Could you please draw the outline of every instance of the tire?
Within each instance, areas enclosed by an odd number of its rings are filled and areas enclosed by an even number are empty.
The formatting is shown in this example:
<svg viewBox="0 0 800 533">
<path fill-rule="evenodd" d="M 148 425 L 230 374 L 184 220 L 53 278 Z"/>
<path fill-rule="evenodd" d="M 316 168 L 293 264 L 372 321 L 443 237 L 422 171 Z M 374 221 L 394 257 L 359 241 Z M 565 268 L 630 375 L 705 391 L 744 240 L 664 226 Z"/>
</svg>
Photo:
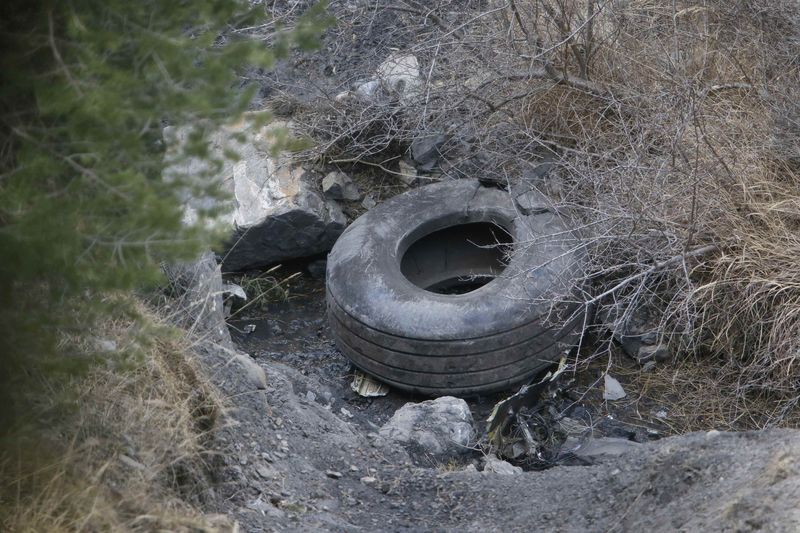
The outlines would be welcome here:
<svg viewBox="0 0 800 533">
<path fill-rule="evenodd" d="M 417 188 L 390 199 L 361 216 L 339 238 L 328 257 L 326 282 L 329 325 L 338 349 L 360 369 L 397 388 L 431 396 L 451 395 L 464 396 L 498 391 L 527 380 L 559 359 L 566 347 L 577 343 L 584 319 L 573 296 L 584 258 L 574 247 L 574 234 L 555 212 L 547 209 L 544 197 L 528 195 L 527 210 L 507 192 L 481 186 L 477 180 L 457 180 Z"/>
</svg>

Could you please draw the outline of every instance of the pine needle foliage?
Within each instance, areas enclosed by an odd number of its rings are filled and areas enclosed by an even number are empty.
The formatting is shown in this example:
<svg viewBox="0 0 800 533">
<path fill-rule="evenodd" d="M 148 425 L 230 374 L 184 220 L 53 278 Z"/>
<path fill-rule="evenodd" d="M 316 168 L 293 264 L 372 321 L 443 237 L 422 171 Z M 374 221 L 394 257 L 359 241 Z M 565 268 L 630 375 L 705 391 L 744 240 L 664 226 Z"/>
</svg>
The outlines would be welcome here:
<svg viewBox="0 0 800 533">
<path fill-rule="evenodd" d="M 0 397 L 4 404 L 0 417 L 18 421 L 26 410 L 15 391 L 35 384 L 37 373 L 68 371 L 87 364 L 86 357 L 70 357 L 70 346 L 56 343 L 64 335 L 88 331 L 94 319 L 106 312 L 99 294 L 150 287 L 161 281 L 159 263 L 193 257 L 219 237 L 209 230 L 202 216 L 194 227 L 182 223 L 182 202 L 188 194 L 220 195 L 218 184 L 192 176 L 162 180 L 165 148 L 161 133 L 165 125 L 198 124 L 185 148 L 186 156 L 207 156 L 205 132 L 239 117 L 249 106 L 256 88 L 241 84 L 246 69 L 269 67 L 295 47 L 310 48 L 326 22 L 323 4 L 311 7 L 291 31 L 275 28 L 268 43 L 241 29 L 267 25 L 266 6 L 244 0 L 136 0 L 6 0 L 0 7 L 0 291 Z M 268 115 L 248 114 L 251 119 L 267 121 Z M 0 420 L 0 427 L 8 427 L 9 420 Z"/>
</svg>

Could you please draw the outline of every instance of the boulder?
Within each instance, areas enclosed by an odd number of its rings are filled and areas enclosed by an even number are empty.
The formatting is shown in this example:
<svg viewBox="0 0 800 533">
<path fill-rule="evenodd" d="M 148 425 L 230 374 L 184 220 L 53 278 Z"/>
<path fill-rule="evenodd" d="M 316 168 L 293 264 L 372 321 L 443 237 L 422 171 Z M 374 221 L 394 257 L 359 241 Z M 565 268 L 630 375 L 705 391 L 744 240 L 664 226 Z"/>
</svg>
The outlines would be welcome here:
<svg viewBox="0 0 800 533">
<path fill-rule="evenodd" d="M 180 157 L 181 148 L 188 140 L 191 128 L 166 127 L 164 137 L 169 147 L 164 178 L 168 180 L 183 179 L 187 184 L 184 195 L 186 224 L 196 223 L 200 211 L 214 209 L 220 212 L 213 220 L 213 225 L 224 228 L 229 234 L 223 255 L 222 270 L 238 271 L 261 267 L 290 259 L 312 256 L 328 251 L 344 229 L 347 219 L 334 201 L 324 199 L 315 189 L 315 176 L 295 163 L 286 155 L 272 156 L 268 149 L 291 127 L 291 123 L 275 122 L 257 129 L 248 121 L 244 120 L 211 133 L 209 146 L 210 156 L 222 164 L 217 168 L 206 159 Z M 204 186 L 217 187 L 228 193 L 229 200 L 221 202 L 215 195 L 202 195 L 196 191 Z M 239 156 L 234 160 L 226 156 L 232 152 Z"/>
<path fill-rule="evenodd" d="M 322 189 L 325 197 L 334 200 L 346 200 L 352 201 L 360 199 L 360 192 L 357 186 L 347 174 L 337 171 L 333 171 L 326 175 L 322 182 Z"/>
<path fill-rule="evenodd" d="M 408 403 L 401 407 L 379 431 L 379 435 L 386 440 L 400 443 L 411 452 L 441 459 L 467 453 L 475 435 L 472 415 L 466 402 L 458 398 L 447 396 L 418 403 Z"/>
</svg>

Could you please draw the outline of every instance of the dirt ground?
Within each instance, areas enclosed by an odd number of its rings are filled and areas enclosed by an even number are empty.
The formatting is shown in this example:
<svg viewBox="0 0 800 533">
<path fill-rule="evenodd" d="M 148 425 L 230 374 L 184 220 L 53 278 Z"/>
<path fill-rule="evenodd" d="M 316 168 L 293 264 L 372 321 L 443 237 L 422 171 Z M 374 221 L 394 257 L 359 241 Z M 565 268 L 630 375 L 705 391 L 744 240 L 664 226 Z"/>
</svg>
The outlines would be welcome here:
<svg viewBox="0 0 800 533">
<path fill-rule="evenodd" d="M 800 495 L 800 434 L 786 430 L 752 433 L 702 432 L 658 439 L 667 430 L 657 416 L 631 402 L 595 402 L 597 386 L 586 392 L 587 382 L 595 381 L 592 368 L 565 393 L 584 397 L 571 402 L 595 421 L 596 434 L 645 442 L 631 445 L 622 454 L 597 457 L 582 466 L 559 465 L 545 470 L 508 475 L 481 473 L 483 455 L 477 450 L 444 463 L 411 456 L 399 445 L 380 441 L 375 432 L 404 402 L 421 400 L 392 391 L 385 398 L 363 399 L 349 389 L 353 369 L 327 336 L 321 282 L 305 276 L 289 287 L 289 301 L 269 303 L 266 308 L 237 316 L 229 322 L 237 345 L 252 356 L 267 374 L 267 389 L 256 390 L 242 377 L 240 368 L 225 362 L 232 345 L 208 343 L 199 347 L 199 357 L 207 366 L 212 382 L 225 394 L 227 407 L 226 421 L 214 441 L 220 458 L 212 501 L 205 502 L 209 511 L 227 513 L 246 531 L 438 531 L 461 530 L 622 531 L 646 529 L 656 531 L 795 531 L 800 523 L 795 503 Z M 468 400 L 479 429 L 497 397 Z M 251 334 L 245 334 L 248 323 L 257 326 Z"/>
</svg>

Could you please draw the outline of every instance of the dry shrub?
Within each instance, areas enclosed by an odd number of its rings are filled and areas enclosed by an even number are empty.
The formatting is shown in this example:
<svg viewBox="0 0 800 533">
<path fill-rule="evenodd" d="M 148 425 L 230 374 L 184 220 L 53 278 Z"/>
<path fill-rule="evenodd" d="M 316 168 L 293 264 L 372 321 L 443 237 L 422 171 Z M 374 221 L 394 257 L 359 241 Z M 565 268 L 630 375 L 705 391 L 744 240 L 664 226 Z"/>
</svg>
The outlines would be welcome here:
<svg viewBox="0 0 800 533">
<path fill-rule="evenodd" d="M 345 152 L 349 161 L 381 156 L 385 148 L 395 143 L 381 164 L 391 173 L 412 138 L 435 131 L 448 134 L 438 178 L 476 177 L 514 186 L 520 181 L 549 195 L 557 209 L 585 231 L 570 244 L 589 252 L 587 301 L 597 305 L 606 325 L 619 332 L 643 309 L 660 318 L 659 333 L 677 354 L 695 354 L 724 369 L 737 395 L 770 392 L 781 407 L 757 426 L 780 423 L 799 400 L 800 368 L 800 267 L 796 261 L 800 237 L 800 125 L 800 5 L 790 0 L 718 0 L 665 2 L 653 0 L 442 0 L 432 3 L 404 0 L 378 14 L 353 15 L 342 28 L 341 43 L 353 41 L 351 27 L 367 28 L 385 41 L 395 40 L 419 59 L 425 89 L 417 102 L 399 104 L 389 99 L 339 103 L 329 95 L 310 107 L 312 112 L 298 119 L 299 126 L 321 141 L 318 157 L 335 144 L 330 160 Z M 347 74 L 354 84 L 367 78 L 384 58 L 377 55 Z M 546 177 L 539 171 L 544 161 L 553 166 Z M 362 132 L 381 131 L 377 140 Z M 336 128 L 323 118 L 336 116 Z M 380 23 L 391 15 L 392 25 Z"/>
<path fill-rule="evenodd" d="M 661 335 L 679 352 L 713 357 L 711 367 L 724 387 L 699 387 L 698 394 L 725 391 L 732 396 L 717 418 L 733 426 L 743 417 L 755 428 L 788 421 L 787 416 L 798 401 L 800 374 L 795 360 L 800 353 L 800 267 L 797 262 L 800 185 L 798 109 L 800 10 L 795 2 L 684 2 L 672 3 L 633 1 L 608 3 L 596 17 L 593 52 L 587 73 L 598 90 L 591 97 L 568 84 L 536 95 L 525 103 L 526 116 L 542 131 L 554 130 L 568 145 L 558 155 L 565 185 L 560 199 L 563 206 L 578 207 L 579 218 L 596 229 L 588 243 L 592 260 L 590 275 L 601 295 L 605 313 L 621 328 L 641 308 L 658 310 Z M 553 42 L 587 21 L 587 2 L 552 2 L 543 32 Z M 767 392 L 779 407 L 762 410 L 762 416 L 749 416 L 747 404 Z M 555 69 L 577 72 L 581 67 L 573 54 L 552 58 Z M 695 364 L 683 381 L 708 384 L 708 372 Z M 565 46 L 588 47 L 585 29 Z M 548 2 L 526 2 L 532 10 Z"/>
<path fill-rule="evenodd" d="M 116 354 L 107 353 L 108 364 L 94 368 L 86 375 L 68 380 L 43 377 L 51 394 L 35 399 L 36 410 L 31 425 L 11 436 L 1 457 L 0 522 L 4 531 L 226 531 L 233 527 L 225 517 L 204 515 L 198 508 L 209 496 L 213 459 L 206 446 L 221 405 L 212 388 L 195 371 L 186 340 L 167 328 L 141 304 L 137 304 L 139 320 L 128 317 L 109 318 L 95 330 L 105 343 L 116 342 Z M 91 351 L 97 336 L 63 340 L 85 352 Z"/>
</svg>

